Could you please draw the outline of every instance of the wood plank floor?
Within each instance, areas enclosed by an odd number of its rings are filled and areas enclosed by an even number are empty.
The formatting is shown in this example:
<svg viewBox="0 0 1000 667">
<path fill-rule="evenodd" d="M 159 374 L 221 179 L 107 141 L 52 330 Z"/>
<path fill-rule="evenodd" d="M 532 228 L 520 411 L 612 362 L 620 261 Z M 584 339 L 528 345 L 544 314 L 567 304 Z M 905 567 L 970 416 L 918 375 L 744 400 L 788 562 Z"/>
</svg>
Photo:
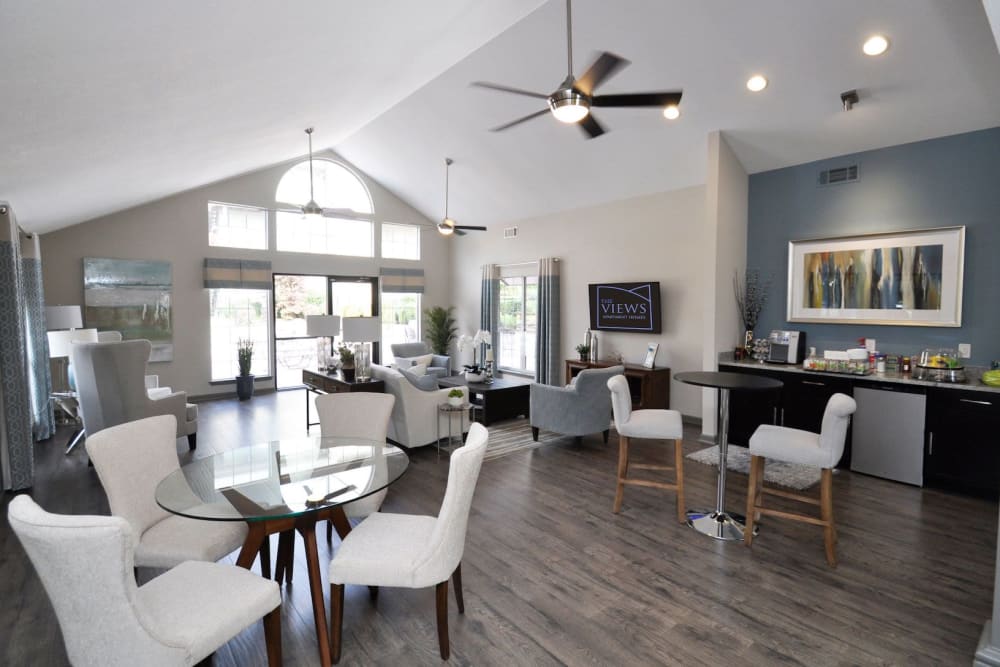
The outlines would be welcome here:
<svg viewBox="0 0 1000 667">
<path fill-rule="evenodd" d="M 484 463 L 472 511 L 463 566 L 466 614 L 450 609 L 453 665 L 838 665 L 970 665 L 982 624 L 990 614 L 997 520 L 997 503 L 901 485 L 841 470 L 834 477 L 834 498 L 839 532 L 838 569 L 825 565 L 821 529 L 796 523 L 766 520 L 752 550 L 740 544 L 715 542 L 675 522 L 673 495 L 654 489 L 629 487 L 621 515 L 611 513 L 617 448 L 614 434 L 606 447 L 596 435 L 575 446 L 572 438 Z M 438 665 L 433 590 L 386 589 L 373 605 L 365 588 L 347 587 L 342 665 Z M 4 520 L 0 525 L 0 665 L 67 665 L 55 615 L 18 542 Z M 198 456 L 276 437 L 304 433 L 304 392 L 294 391 L 255 397 L 251 402 L 217 401 L 201 404 Z M 38 446 L 35 498 L 48 510 L 67 513 L 107 513 L 106 499 L 81 447 L 68 457 L 61 453 L 68 430 Z M 411 452 L 411 469 L 390 491 L 384 511 L 436 514 L 445 488 L 448 460 L 429 447 Z M 283 639 L 285 665 L 318 664 L 302 546 L 298 544 L 294 584 L 284 590 Z M 214 665 L 266 665 L 262 627 L 253 626 L 216 653 Z M 715 468 L 687 462 L 688 506 L 713 505 Z M 733 509 L 745 507 L 746 476 L 731 474 L 728 501 Z M 636 443 L 635 460 L 665 458 L 660 444 Z M 691 432 L 684 450 L 702 447 Z M 326 562 L 331 552 L 321 539 L 320 557 Z M 177 448 L 184 461 L 190 456 L 180 440 Z"/>
</svg>

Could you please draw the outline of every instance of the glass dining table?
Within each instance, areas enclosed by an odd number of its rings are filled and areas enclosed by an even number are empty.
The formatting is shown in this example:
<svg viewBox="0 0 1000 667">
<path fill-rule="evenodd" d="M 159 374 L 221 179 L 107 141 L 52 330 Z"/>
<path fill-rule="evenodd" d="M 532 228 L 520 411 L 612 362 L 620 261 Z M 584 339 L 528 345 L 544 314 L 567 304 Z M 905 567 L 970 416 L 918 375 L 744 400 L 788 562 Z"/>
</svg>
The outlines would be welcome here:
<svg viewBox="0 0 1000 667">
<path fill-rule="evenodd" d="M 249 569 L 265 541 L 274 533 L 283 534 L 278 556 L 280 562 L 294 530 L 300 534 L 304 544 L 321 664 L 330 664 L 330 650 L 315 530 L 316 522 L 330 520 L 342 539 L 351 529 L 342 506 L 385 489 L 400 478 L 408 468 L 409 459 L 401 449 L 383 442 L 344 437 L 304 437 L 273 441 L 234 449 L 187 463 L 160 482 L 155 491 L 156 502 L 168 512 L 198 520 L 215 521 L 245 521 L 250 529 L 237 559 L 237 565 Z M 285 556 L 292 557 L 289 548 Z"/>
</svg>

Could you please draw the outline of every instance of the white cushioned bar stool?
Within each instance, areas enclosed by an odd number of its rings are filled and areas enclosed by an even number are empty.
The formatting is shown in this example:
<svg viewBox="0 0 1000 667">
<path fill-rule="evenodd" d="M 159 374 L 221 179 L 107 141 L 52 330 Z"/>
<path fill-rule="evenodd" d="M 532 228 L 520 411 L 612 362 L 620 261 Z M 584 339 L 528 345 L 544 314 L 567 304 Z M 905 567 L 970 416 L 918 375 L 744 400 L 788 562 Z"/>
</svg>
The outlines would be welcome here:
<svg viewBox="0 0 1000 667">
<path fill-rule="evenodd" d="M 683 524 L 686 520 L 684 496 L 682 434 L 682 422 L 680 413 L 674 410 L 652 409 L 632 410 L 631 395 L 626 378 L 620 374 L 612 377 L 606 383 L 611 392 L 614 421 L 619 437 L 619 457 L 616 489 L 613 510 L 616 514 L 620 511 L 626 484 L 675 490 L 677 495 L 677 520 Z M 629 463 L 629 445 L 632 438 L 674 440 L 675 466 Z M 675 484 L 627 477 L 629 467 L 646 470 L 675 470 Z"/>
<path fill-rule="evenodd" d="M 856 400 L 839 392 L 828 400 L 819 434 L 787 427 L 768 425 L 759 426 L 749 441 L 751 460 L 744 541 L 748 548 L 753 542 L 755 523 L 762 514 L 809 523 L 823 527 L 827 561 L 832 568 L 837 564 L 835 551 L 836 535 L 833 513 L 832 486 L 832 470 L 840 460 L 843 454 L 850 417 L 856 410 Z M 763 486 L 765 459 L 770 459 L 822 468 L 820 499 Z M 820 506 L 820 517 L 784 511 L 763 507 L 763 493 Z"/>
</svg>

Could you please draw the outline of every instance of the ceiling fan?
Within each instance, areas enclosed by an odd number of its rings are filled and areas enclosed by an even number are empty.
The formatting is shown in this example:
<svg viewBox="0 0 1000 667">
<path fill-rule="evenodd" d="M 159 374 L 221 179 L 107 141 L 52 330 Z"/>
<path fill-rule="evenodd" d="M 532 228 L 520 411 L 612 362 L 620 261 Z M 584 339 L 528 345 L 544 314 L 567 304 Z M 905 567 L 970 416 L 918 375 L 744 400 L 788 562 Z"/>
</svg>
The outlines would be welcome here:
<svg viewBox="0 0 1000 667">
<path fill-rule="evenodd" d="M 445 216 L 440 223 L 437 224 L 437 229 L 441 234 L 446 236 L 454 234 L 461 236 L 466 234 L 465 230 L 482 231 L 486 231 L 486 226 L 479 226 L 457 225 L 454 220 L 449 217 L 448 213 L 449 191 L 449 178 L 450 166 L 454 161 L 450 158 L 445 158 L 446 169 Z"/>
<path fill-rule="evenodd" d="M 548 95 L 502 85 L 478 81 L 471 85 L 547 100 L 548 108 L 544 109 L 491 129 L 491 131 L 501 131 L 550 112 L 561 122 L 578 124 L 589 138 L 596 138 L 606 131 L 590 112 L 591 107 L 663 107 L 668 118 L 674 118 L 682 95 L 682 91 L 647 92 L 643 93 L 594 95 L 596 88 L 630 63 L 625 59 L 608 52 L 603 52 L 579 78 L 574 78 L 572 56 L 571 0 L 566 0 L 567 49 L 568 75 L 553 93 Z"/>
<path fill-rule="evenodd" d="M 325 208 L 318 205 L 314 198 L 313 175 L 313 162 L 312 139 L 313 127 L 309 127 L 304 130 L 308 137 L 309 149 L 309 176 L 310 194 L 309 201 L 300 207 L 303 218 L 333 217 L 338 218 L 369 219 L 373 218 L 370 214 L 360 213 L 351 209 L 341 208 Z"/>
</svg>

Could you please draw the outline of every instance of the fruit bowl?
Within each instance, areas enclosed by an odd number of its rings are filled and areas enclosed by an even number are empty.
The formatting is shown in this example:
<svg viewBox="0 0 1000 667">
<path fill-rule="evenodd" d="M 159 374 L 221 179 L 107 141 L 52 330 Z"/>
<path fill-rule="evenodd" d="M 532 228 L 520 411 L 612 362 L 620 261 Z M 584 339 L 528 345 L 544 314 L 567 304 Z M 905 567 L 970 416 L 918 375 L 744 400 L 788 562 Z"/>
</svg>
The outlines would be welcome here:
<svg viewBox="0 0 1000 667">
<path fill-rule="evenodd" d="M 941 382 L 961 383 L 966 381 L 966 376 L 964 368 L 957 354 L 953 349 L 945 348 L 929 348 L 922 351 L 913 372 L 914 379 Z"/>
</svg>

